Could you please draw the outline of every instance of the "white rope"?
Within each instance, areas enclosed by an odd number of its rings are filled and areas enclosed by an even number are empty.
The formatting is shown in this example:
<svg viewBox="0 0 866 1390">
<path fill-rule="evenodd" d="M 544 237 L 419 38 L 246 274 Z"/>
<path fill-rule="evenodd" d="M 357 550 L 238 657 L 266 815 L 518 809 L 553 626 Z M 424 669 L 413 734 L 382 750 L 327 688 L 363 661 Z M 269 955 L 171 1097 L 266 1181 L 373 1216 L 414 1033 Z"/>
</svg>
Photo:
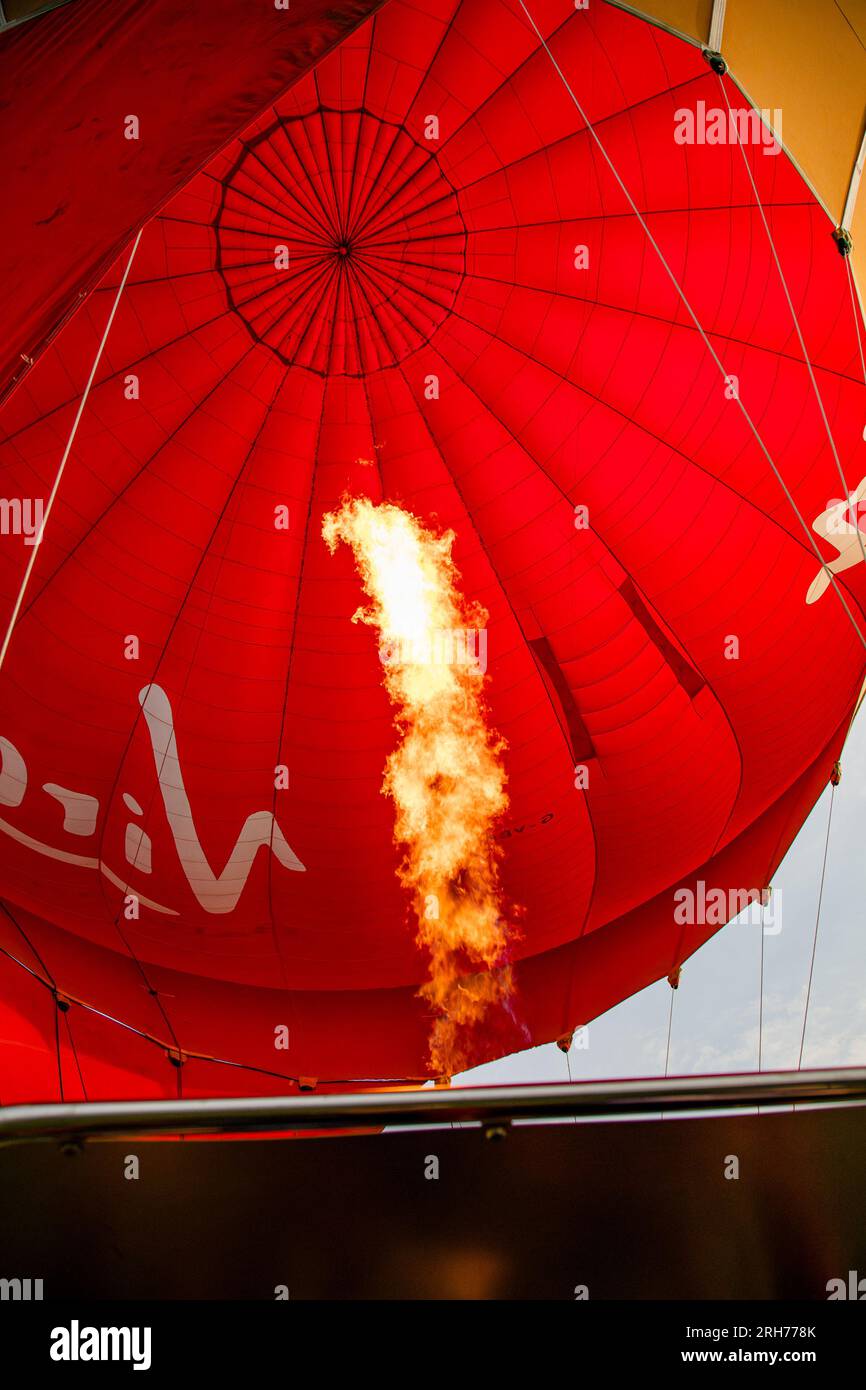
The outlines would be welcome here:
<svg viewBox="0 0 866 1390">
<path fill-rule="evenodd" d="M 866 358 L 864 358 L 864 350 L 861 333 L 859 303 L 854 281 L 850 255 L 844 256 L 849 286 L 858 350 L 863 378 L 866 386 Z"/>
<path fill-rule="evenodd" d="M 759 988 L 759 1025 L 757 1070 L 760 1074 L 762 1068 L 762 1044 L 763 1022 L 764 976 L 765 924 L 765 908 L 762 901 L 760 916 L 760 965 Z"/>
<path fill-rule="evenodd" d="M 664 1076 L 668 1076 L 670 1058 L 674 1001 L 676 991 L 671 985 L 670 990 L 670 1000 L 665 1059 Z"/>
<path fill-rule="evenodd" d="M 0 670 L 2 668 L 35 564 L 37 556 L 79 425 L 107 340 L 142 234 L 141 228 L 136 236 L 107 321 L 60 463 L 57 474 L 32 547 L 30 557 L 6 631 L 0 651 Z"/>
<path fill-rule="evenodd" d="M 850 255 L 844 257 L 849 287 L 858 352 L 864 382 L 866 386 L 866 359 L 861 329 L 861 312 L 859 295 L 855 284 Z M 866 681 L 863 686 L 852 716 L 840 755 L 843 753 L 858 714 L 866 699 Z M 864 438 L 866 438 L 866 428 L 864 428 Z"/>
<path fill-rule="evenodd" d="M 736 142 L 742 157 L 789 309 L 819 409 L 846 499 L 850 497 L 849 488 L 818 384 L 786 278 L 784 274 L 766 214 L 759 195 L 755 179 L 740 137 L 737 122 L 731 119 L 728 127 L 734 129 Z M 721 76 L 717 79 L 731 118 L 733 113 L 725 84 Z M 863 560 L 866 565 L 866 548 L 861 530 L 855 520 L 855 527 Z"/>
<path fill-rule="evenodd" d="M 807 988 L 803 1022 L 797 1066 L 798 1071 L 802 1069 L 808 1014 L 810 1004 L 819 928 L 823 898 L 836 788 L 831 783 L 831 791 L 817 907 Z"/>
<path fill-rule="evenodd" d="M 665 1079 L 668 1076 L 670 1059 L 674 1002 L 676 990 L 670 985 L 670 999 L 665 1058 L 664 1073 Z M 663 1109 L 659 1114 L 659 1119 L 664 1121 L 666 1117 L 666 1113 Z"/>
<path fill-rule="evenodd" d="M 570 1084 L 573 1084 L 573 1080 L 570 1062 L 570 1047 L 565 1050 L 565 1057 L 567 1066 L 568 1080 Z M 572 1116 L 572 1123 L 576 1125 L 579 1122 L 576 1114 Z"/>
<path fill-rule="evenodd" d="M 864 382 L 866 386 L 866 359 L 861 330 L 861 319 L 860 302 L 854 279 L 850 256 L 844 257 L 849 288 L 858 352 Z M 851 719 L 840 754 L 840 759 L 843 754 L 858 714 L 866 699 L 866 681 L 863 686 L 853 713 Z M 864 428 L 864 438 L 866 438 L 866 428 Z"/>
<path fill-rule="evenodd" d="M 725 18 L 726 0 L 714 0 L 711 18 L 708 45 L 710 50 L 715 53 L 722 53 L 722 40 Z"/>
<path fill-rule="evenodd" d="M 661 249 L 583 108 L 523 0 L 519 0 L 520 5 L 584 124 L 641 226 L 662 267 L 667 275 L 714 362 L 726 381 L 728 374 Z M 814 553 L 821 569 L 825 571 L 862 646 L 866 649 L 866 637 L 856 621 L 834 574 L 825 560 L 807 523 L 800 512 L 795 500 L 763 441 L 757 428 L 738 393 L 735 400 L 758 446 L 769 465 L 793 510 Z"/>
</svg>

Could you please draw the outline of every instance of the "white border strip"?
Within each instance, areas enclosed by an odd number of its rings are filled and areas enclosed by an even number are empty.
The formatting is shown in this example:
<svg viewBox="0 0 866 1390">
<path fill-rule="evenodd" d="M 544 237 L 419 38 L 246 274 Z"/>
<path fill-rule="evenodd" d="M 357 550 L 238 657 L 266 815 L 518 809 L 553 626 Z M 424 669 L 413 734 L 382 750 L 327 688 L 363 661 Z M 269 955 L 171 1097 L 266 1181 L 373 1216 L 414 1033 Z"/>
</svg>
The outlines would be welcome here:
<svg viewBox="0 0 866 1390">
<path fill-rule="evenodd" d="M 865 131 L 852 174 L 849 186 L 841 223 L 841 229 L 846 232 L 850 232 L 853 221 L 855 210 L 866 158 L 866 133 Z"/>
<path fill-rule="evenodd" d="M 711 18 L 708 45 L 712 52 L 721 53 L 726 7 L 726 0 L 714 0 Z"/>
</svg>

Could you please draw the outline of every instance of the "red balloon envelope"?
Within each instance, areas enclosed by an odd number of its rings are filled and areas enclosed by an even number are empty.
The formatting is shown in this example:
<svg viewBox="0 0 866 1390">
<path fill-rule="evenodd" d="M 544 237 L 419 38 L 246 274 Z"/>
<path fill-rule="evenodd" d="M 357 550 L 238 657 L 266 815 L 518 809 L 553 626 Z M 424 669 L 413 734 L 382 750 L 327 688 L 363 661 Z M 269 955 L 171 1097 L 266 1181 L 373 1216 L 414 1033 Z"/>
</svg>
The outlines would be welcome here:
<svg viewBox="0 0 866 1390">
<path fill-rule="evenodd" d="M 864 675 L 864 559 L 849 539 L 811 528 L 863 475 L 866 402 L 848 279 L 825 212 L 766 129 L 741 142 L 699 127 L 744 99 L 692 46 L 611 5 L 529 0 L 538 35 L 518 0 L 438 0 L 423 9 L 389 0 L 167 201 L 45 348 L 3 406 L 3 497 L 47 501 L 72 438 L 42 543 L 35 549 L 11 533 L 0 542 L 4 627 L 22 598 L 0 678 L 3 1099 L 288 1090 L 303 1076 L 324 1083 L 426 1075 L 430 1008 L 417 995 L 429 968 L 399 875 L 393 804 L 379 789 L 397 735 L 374 632 L 351 618 L 365 598 L 350 551 L 326 548 L 321 521 L 347 495 L 398 504 L 433 532 L 451 529 L 462 594 L 485 608 L 489 723 L 507 742 L 508 810 L 498 824 L 503 901 L 520 907 L 509 1012 L 475 1037 L 477 1060 L 555 1038 L 677 967 L 730 916 L 737 892 L 764 890 L 837 758 Z M 690 925 L 676 910 L 678 889 L 725 892 L 727 907 Z M 833 584 L 819 562 L 838 556 L 850 561 Z"/>
</svg>

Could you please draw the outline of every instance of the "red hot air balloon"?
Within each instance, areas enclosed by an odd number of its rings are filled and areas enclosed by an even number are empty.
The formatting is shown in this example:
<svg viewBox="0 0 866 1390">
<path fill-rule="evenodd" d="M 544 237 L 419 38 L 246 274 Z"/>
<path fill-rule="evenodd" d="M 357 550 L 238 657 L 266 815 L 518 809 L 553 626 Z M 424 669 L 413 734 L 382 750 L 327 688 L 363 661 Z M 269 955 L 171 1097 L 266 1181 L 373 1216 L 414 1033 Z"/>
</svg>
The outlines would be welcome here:
<svg viewBox="0 0 866 1390">
<path fill-rule="evenodd" d="M 499 738 L 507 806 L 489 823 L 502 913 L 509 917 L 508 988 L 470 1033 L 474 1061 L 559 1037 L 679 965 L 769 879 L 833 768 L 863 680 L 866 576 L 858 530 L 834 525 L 836 501 L 861 483 L 866 400 L 848 281 L 828 217 L 773 135 L 697 48 L 607 3 L 578 11 L 568 0 L 438 0 L 423 9 L 388 0 L 226 144 L 223 108 L 206 112 L 207 160 L 162 202 L 34 356 L 2 407 L 4 498 L 20 500 L 19 535 L 3 536 L 0 564 L 6 646 L 0 678 L 3 1100 L 57 1096 L 75 1096 L 226 1093 L 428 1075 L 430 942 L 423 950 L 383 771 L 400 738 L 375 630 L 351 619 L 367 600 L 357 553 L 325 541 L 322 522 L 353 498 L 398 509 L 435 542 L 448 533 L 459 601 L 485 611 L 483 709 L 492 749 Z M 94 187 L 90 265 L 119 245 L 112 208 Z M 713 893 L 725 904 L 692 920 L 677 908 Z M 39 291 L 24 272 L 15 294 L 33 306 Z"/>
</svg>

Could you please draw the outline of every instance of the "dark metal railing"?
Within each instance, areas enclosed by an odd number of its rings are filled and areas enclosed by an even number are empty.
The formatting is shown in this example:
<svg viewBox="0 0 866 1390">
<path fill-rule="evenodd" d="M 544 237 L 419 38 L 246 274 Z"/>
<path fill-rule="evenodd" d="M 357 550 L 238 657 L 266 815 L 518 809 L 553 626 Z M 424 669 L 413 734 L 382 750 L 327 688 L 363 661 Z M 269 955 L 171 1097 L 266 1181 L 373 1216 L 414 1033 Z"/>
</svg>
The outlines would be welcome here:
<svg viewBox="0 0 866 1390">
<path fill-rule="evenodd" d="M 52 1141 L 75 1146 L 85 1141 L 132 1135 L 266 1133 L 303 1130 L 341 1130 L 392 1126 L 421 1128 L 458 1122 L 475 1123 L 494 1132 L 520 1120 L 619 1119 L 658 1114 L 697 1113 L 759 1107 L 770 1110 L 793 1105 L 866 1104 L 866 1068 L 840 1068 L 809 1071 L 657 1078 L 485 1087 L 421 1088 L 265 1097 L 21 1105 L 0 1109 L 0 1145 Z"/>
</svg>

